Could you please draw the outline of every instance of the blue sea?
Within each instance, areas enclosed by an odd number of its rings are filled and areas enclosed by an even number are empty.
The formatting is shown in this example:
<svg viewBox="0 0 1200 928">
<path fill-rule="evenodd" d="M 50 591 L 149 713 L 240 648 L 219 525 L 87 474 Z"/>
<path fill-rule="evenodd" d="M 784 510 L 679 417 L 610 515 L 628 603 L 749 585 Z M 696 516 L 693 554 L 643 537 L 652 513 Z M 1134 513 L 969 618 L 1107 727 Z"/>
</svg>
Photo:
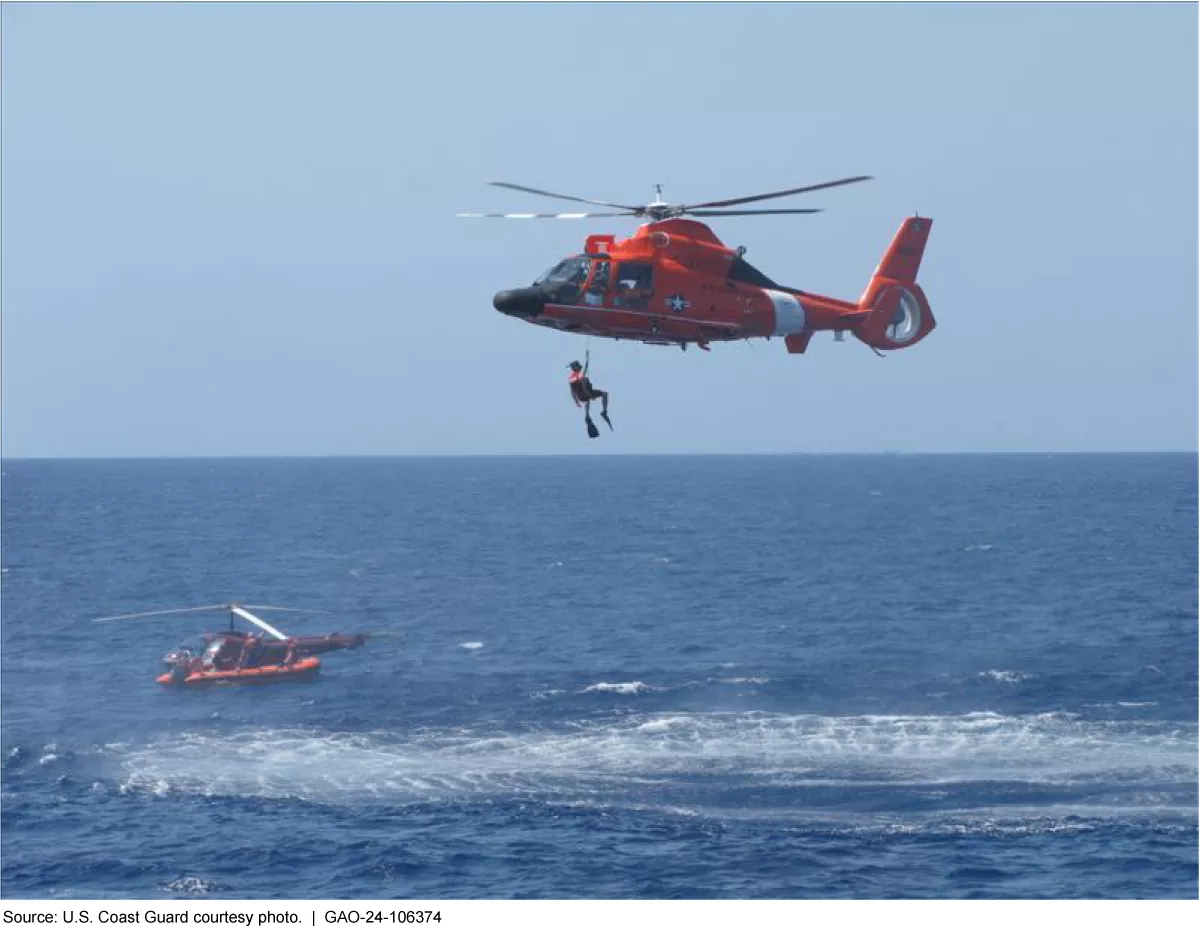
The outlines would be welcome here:
<svg viewBox="0 0 1200 928">
<path fill-rule="evenodd" d="M 944 455 L 4 461 L 3 468 L 1 892 L 8 898 L 216 899 L 1190 897 L 1197 896 L 1197 456 L 1146 455 Z M 328 654 L 314 683 L 183 692 L 154 684 L 162 653 L 228 619 L 190 614 L 96 625 L 100 615 L 234 600 L 323 610 L 325 615 L 270 613 L 290 633 L 374 632 L 363 650 Z"/>
</svg>

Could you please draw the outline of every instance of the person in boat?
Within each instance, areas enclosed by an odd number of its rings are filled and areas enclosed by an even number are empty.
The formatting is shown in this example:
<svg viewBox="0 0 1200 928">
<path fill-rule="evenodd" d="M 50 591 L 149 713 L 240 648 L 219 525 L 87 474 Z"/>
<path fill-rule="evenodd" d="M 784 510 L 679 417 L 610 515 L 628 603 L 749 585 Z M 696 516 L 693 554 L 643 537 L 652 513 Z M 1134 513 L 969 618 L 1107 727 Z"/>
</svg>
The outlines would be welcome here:
<svg viewBox="0 0 1200 928">
<path fill-rule="evenodd" d="M 570 392 L 575 405 L 585 409 L 585 416 L 590 417 L 590 402 L 599 399 L 602 404 L 601 416 L 612 430 L 612 423 L 608 416 L 608 392 L 595 387 L 588 377 L 586 368 L 576 360 L 569 363 L 570 373 L 568 379 Z"/>
</svg>

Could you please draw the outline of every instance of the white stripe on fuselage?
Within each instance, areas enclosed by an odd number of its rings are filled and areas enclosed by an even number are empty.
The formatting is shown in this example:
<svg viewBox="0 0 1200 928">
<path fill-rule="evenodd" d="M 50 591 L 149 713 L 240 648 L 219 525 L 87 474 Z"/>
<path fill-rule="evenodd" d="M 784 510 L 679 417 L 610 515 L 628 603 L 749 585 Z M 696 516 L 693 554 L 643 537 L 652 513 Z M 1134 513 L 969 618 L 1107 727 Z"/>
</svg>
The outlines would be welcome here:
<svg viewBox="0 0 1200 928">
<path fill-rule="evenodd" d="M 793 295 L 770 289 L 764 288 L 764 292 L 769 296 L 774 306 L 775 320 L 774 335 L 784 335 L 799 334 L 805 331 L 806 325 L 806 314 L 798 299 Z"/>
</svg>

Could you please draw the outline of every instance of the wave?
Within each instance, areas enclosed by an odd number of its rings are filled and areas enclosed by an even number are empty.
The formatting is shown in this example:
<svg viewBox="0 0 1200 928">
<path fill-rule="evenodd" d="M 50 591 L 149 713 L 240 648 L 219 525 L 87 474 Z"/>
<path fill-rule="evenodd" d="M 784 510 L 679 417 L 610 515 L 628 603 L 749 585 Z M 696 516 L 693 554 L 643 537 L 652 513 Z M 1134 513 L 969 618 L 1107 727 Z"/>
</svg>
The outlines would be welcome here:
<svg viewBox="0 0 1200 928">
<path fill-rule="evenodd" d="M 1030 679 L 1031 675 L 1019 671 L 999 670 L 992 669 L 977 674 L 977 678 L 988 679 L 1001 683 L 1019 683 Z"/>
<path fill-rule="evenodd" d="M 661 690 L 663 687 L 654 687 L 640 681 L 631 681 L 618 683 L 602 682 L 589 685 L 582 690 L 583 693 L 613 693 L 629 695 Z"/>
<path fill-rule="evenodd" d="M 192 876 L 181 876 L 173 880 L 159 884 L 158 888 L 163 891 L 191 896 L 204 895 L 226 889 L 224 885 L 216 881 Z"/>
<path fill-rule="evenodd" d="M 622 695 L 637 695 L 649 693 L 661 693 L 702 687 L 706 684 L 737 685 L 763 685 L 771 682 L 770 678 L 763 676 L 738 676 L 736 677 L 709 677 L 705 681 L 693 680 L 670 684 L 651 684 L 639 680 L 618 682 L 602 681 L 588 685 L 576 692 L 581 694 L 598 693 L 606 693 Z M 537 695 L 542 698 L 549 695 L 564 695 L 567 691 L 559 689 L 540 690 Z"/>
</svg>

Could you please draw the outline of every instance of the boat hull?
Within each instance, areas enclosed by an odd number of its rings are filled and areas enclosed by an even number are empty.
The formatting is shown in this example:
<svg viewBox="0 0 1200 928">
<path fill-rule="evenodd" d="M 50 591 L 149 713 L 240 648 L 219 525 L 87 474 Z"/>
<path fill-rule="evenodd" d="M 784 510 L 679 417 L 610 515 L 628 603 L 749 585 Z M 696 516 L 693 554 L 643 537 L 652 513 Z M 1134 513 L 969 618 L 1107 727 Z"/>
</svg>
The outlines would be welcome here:
<svg viewBox="0 0 1200 928">
<path fill-rule="evenodd" d="M 216 685 L 258 685 L 262 684 L 308 682 L 316 676 L 321 663 L 316 657 L 307 657 L 288 664 L 278 664 L 249 668 L 210 671 L 202 670 L 193 671 L 182 677 L 177 674 L 165 673 L 155 679 L 157 683 L 167 686 L 201 687 Z"/>
</svg>

